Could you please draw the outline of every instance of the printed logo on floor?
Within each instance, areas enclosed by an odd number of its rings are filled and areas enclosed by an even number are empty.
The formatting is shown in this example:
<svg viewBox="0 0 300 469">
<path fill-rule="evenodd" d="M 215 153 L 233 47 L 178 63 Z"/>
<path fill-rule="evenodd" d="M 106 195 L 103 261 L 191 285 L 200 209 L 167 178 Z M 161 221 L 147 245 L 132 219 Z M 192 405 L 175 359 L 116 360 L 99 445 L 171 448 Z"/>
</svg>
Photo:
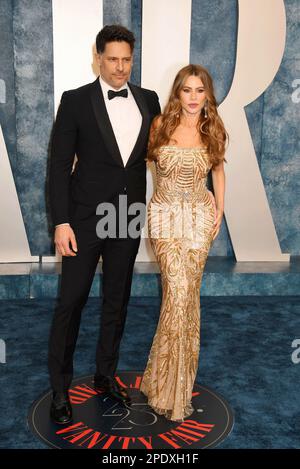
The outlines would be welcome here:
<svg viewBox="0 0 300 469">
<path fill-rule="evenodd" d="M 93 376 L 79 378 L 73 381 L 69 394 L 73 410 L 73 419 L 71 423 L 60 425 L 53 423 L 50 419 L 50 406 L 53 392 L 48 391 L 32 404 L 28 418 L 29 427 L 46 445 L 57 448 L 96 449 L 110 450 L 121 449 L 168 449 L 172 450 L 181 449 L 215 447 L 228 436 L 233 426 L 233 413 L 228 404 L 221 396 L 210 389 L 195 383 L 193 391 L 192 404 L 195 410 L 192 415 L 187 418 L 182 422 L 171 421 L 162 416 L 155 413 L 152 408 L 147 405 L 147 399 L 139 390 L 142 377 L 142 373 L 124 371 L 117 374 L 116 379 L 127 391 L 131 398 L 131 405 L 123 405 L 104 393 L 95 390 L 93 383 Z"/>
</svg>

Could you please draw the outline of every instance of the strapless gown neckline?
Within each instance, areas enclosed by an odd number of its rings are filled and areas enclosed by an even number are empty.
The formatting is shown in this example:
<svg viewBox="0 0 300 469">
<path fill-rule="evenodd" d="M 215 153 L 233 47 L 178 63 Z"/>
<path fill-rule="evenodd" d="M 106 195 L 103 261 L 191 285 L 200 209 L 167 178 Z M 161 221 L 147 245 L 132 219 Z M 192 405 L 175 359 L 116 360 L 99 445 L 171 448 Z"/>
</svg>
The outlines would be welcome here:
<svg viewBox="0 0 300 469">
<path fill-rule="evenodd" d="M 207 150 L 207 148 L 205 147 L 196 146 L 190 147 L 180 147 L 173 145 L 163 145 L 159 148 L 161 149 L 168 148 L 178 150 L 188 151 L 189 150 Z"/>
</svg>

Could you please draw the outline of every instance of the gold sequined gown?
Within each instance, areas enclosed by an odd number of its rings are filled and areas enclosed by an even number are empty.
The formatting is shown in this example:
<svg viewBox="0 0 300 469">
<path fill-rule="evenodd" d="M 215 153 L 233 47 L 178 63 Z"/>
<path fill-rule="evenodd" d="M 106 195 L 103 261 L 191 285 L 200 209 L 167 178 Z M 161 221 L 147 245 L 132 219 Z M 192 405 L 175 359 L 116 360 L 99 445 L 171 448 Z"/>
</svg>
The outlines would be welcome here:
<svg viewBox="0 0 300 469">
<path fill-rule="evenodd" d="M 207 175 L 212 166 L 204 148 L 180 148 L 173 146 L 161 146 L 156 163 L 157 186 L 148 206 L 148 235 L 160 268 L 162 285 L 162 300 L 159 320 L 148 359 L 147 365 L 142 378 L 140 389 L 148 398 L 148 403 L 157 414 L 164 415 L 168 420 L 182 421 L 193 413 L 192 398 L 193 387 L 197 371 L 200 347 L 200 288 L 204 268 L 212 241 L 212 233 L 214 218 L 214 207 L 206 186 Z"/>
</svg>

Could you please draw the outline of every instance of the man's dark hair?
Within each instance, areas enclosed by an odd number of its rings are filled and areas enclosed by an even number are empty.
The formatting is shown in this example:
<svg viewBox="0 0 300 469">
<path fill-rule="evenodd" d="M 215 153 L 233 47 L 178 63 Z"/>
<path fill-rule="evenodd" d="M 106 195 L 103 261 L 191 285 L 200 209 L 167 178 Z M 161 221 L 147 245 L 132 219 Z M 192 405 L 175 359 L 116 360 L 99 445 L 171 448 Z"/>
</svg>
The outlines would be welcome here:
<svg viewBox="0 0 300 469">
<path fill-rule="evenodd" d="M 106 43 L 117 41 L 119 42 L 123 41 L 127 42 L 130 46 L 132 53 L 134 48 L 135 38 L 132 32 L 125 27 L 121 25 L 107 25 L 97 34 L 96 41 L 96 48 L 98 53 L 104 53 Z"/>
</svg>

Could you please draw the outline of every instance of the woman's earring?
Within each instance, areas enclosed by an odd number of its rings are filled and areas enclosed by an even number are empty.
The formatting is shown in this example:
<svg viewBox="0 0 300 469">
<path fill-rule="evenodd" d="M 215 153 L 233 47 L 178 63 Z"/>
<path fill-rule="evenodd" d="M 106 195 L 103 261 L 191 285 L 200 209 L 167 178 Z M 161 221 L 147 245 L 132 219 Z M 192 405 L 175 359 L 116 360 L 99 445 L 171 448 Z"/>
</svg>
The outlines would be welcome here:
<svg viewBox="0 0 300 469">
<path fill-rule="evenodd" d="M 208 117 L 207 112 L 207 107 L 205 104 L 204 109 L 204 117 L 207 118 Z"/>
</svg>

